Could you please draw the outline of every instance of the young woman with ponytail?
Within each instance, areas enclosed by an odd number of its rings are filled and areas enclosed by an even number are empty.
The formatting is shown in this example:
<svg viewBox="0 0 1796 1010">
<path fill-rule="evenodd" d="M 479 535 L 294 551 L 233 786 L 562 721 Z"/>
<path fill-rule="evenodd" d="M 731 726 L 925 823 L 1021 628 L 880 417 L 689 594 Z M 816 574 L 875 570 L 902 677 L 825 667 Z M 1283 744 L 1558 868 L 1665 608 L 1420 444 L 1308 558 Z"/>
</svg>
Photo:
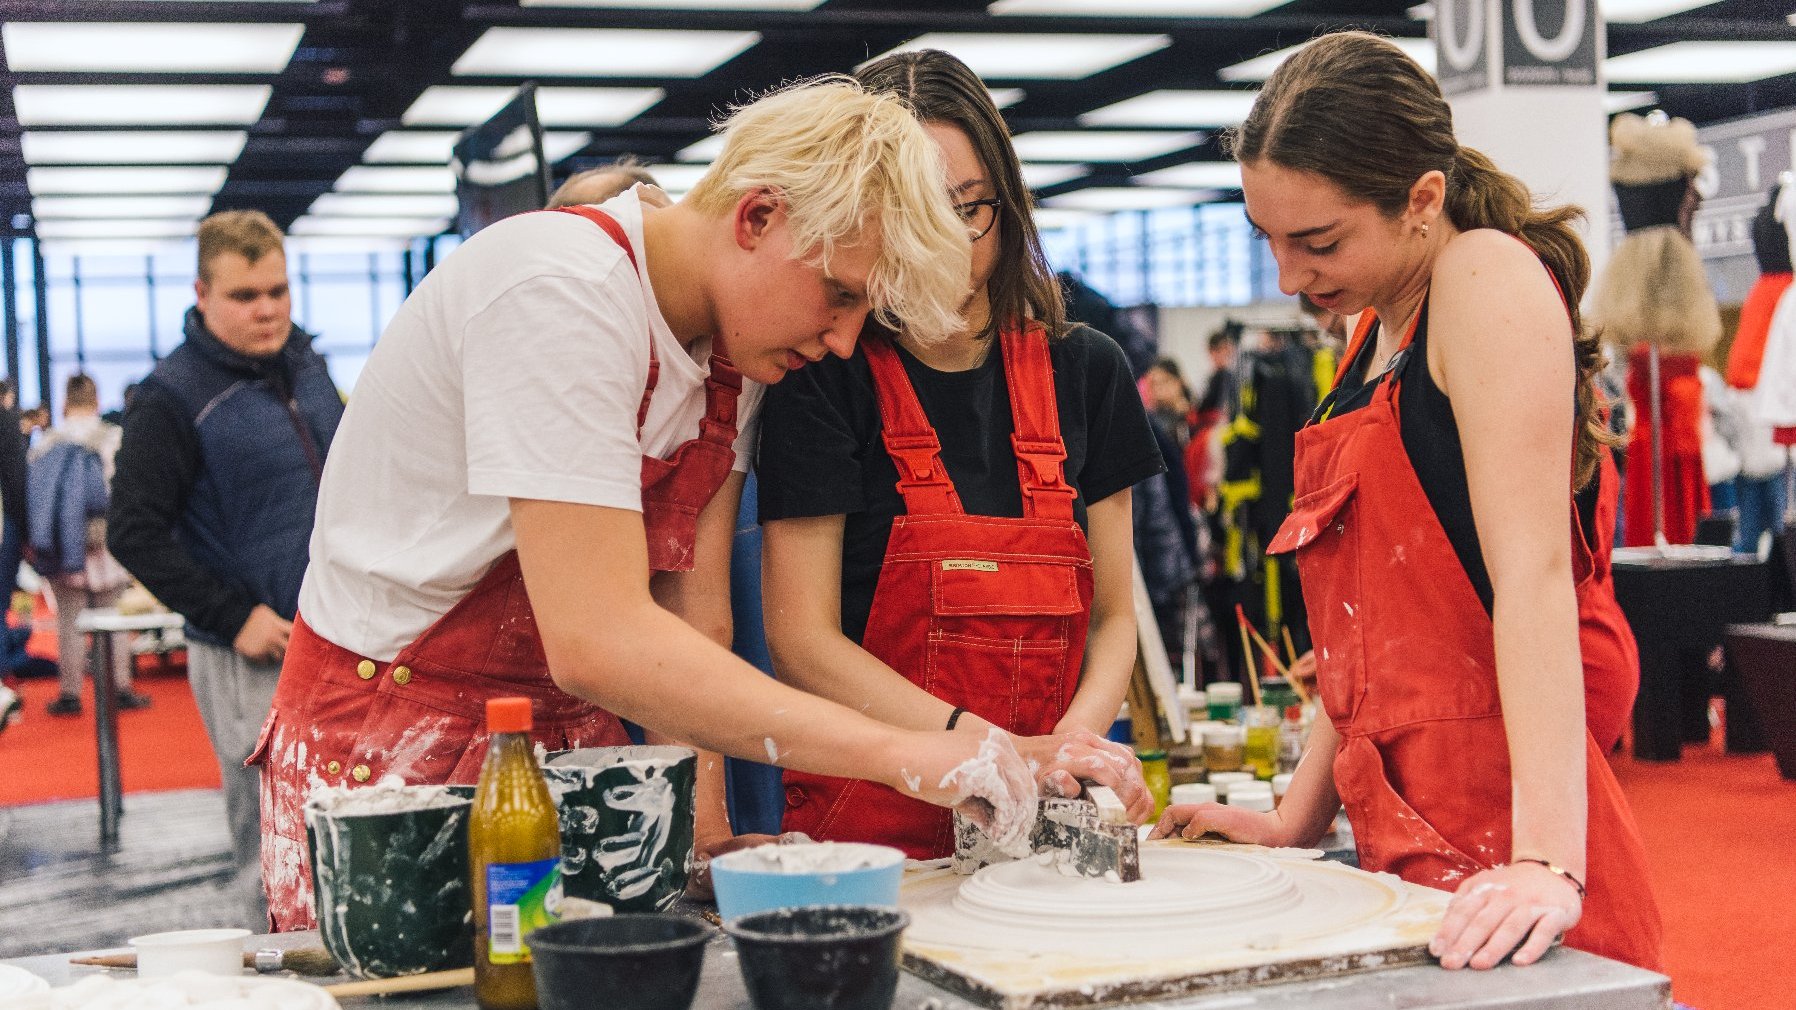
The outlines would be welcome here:
<svg viewBox="0 0 1796 1010">
<path fill-rule="evenodd" d="M 1450 110 L 1432 79 L 1391 43 L 1367 33 L 1336 33 L 1313 42 L 1274 73 L 1228 146 L 1242 166 L 1246 212 L 1268 239 L 1285 289 L 1339 313 L 1364 313 L 1336 383 L 1297 442 L 1295 510 L 1268 549 L 1296 554 L 1314 638 L 1324 710 L 1284 804 L 1270 815 L 1209 804 L 1171 807 L 1156 833 L 1205 833 L 1274 845 L 1312 845 L 1345 803 L 1363 867 L 1455 893 L 1431 949 L 1445 968 L 1535 962 L 1562 933 L 1568 945 L 1650 968 L 1659 967 L 1661 926 L 1635 825 L 1605 758 L 1631 705 L 1638 665 L 1605 576 L 1616 480 L 1593 379 L 1601 355 L 1576 308 L 1590 276 L 1571 208 L 1535 209 L 1524 185 L 1454 139 Z"/>
</svg>

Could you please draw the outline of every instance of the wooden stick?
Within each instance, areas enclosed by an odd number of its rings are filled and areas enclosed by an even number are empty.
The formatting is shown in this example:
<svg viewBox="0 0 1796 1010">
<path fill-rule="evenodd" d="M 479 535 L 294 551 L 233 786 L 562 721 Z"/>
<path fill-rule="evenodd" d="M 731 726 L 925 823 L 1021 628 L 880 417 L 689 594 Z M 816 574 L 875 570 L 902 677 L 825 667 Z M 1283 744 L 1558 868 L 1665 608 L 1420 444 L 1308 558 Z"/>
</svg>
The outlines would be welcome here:
<svg viewBox="0 0 1796 1010">
<path fill-rule="evenodd" d="M 390 978 L 360 981 L 324 986 L 325 990 L 335 997 L 389 994 L 393 993 L 426 991 L 467 986 L 474 984 L 474 968 L 465 968 Z"/>
<path fill-rule="evenodd" d="M 1289 631 L 1288 625 L 1281 625 L 1281 632 L 1287 655 L 1287 662 L 1294 665 L 1297 661 L 1298 657 L 1295 651 L 1293 641 Z"/>
<path fill-rule="evenodd" d="M 1260 688 L 1253 654 L 1254 649 L 1250 636 L 1250 624 L 1241 605 L 1237 603 L 1236 612 L 1244 649 L 1244 657 L 1252 693 L 1253 702 L 1256 707 L 1261 704 Z"/>
</svg>

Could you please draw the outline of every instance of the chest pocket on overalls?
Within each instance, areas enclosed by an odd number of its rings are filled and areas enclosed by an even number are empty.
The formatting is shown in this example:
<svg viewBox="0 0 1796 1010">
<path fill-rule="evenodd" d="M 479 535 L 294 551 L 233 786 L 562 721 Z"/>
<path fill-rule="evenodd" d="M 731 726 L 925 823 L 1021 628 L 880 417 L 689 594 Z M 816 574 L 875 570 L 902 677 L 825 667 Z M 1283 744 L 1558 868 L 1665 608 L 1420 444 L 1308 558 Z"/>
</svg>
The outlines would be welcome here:
<svg viewBox="0 0 1796 1010">
<path fill-rule="evenodd" d="M 1012 731 L 1038 733 L 1050 730 L 1069 688 L 1067 663 L 1072 621 L 1085 610 L 1079 590 L 1079 566 L 1071 562 L 970 556 L 932 561 L 926 689 Z"/>
<path fill-rule="evenodd" d="M 1292 511 L 1266 548 L 1266 554 L 1293 554 L 1300 571 L 1302 588 L 1317 659 L 1317 674 L 1326 711 L 1338 725 L 1351 720 L 1366 692 L 1366 647 L 1361 609 L 1365 596 L 1361 584 L 1359 532 L 1356 512 L 1358 475 L 1350 472 L 1328 485 L 1296 500 Z"/>
</svg>

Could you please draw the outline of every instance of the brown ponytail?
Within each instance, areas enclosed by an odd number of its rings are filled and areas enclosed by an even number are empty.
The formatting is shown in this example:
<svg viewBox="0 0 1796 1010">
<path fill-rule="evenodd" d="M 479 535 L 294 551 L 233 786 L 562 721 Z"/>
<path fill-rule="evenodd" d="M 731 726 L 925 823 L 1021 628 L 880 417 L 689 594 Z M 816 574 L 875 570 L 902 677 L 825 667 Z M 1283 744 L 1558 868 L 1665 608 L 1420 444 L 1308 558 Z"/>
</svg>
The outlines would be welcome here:
<svg viewBox="0 0 1796 1010">
<path fill-rule="evenodd" d="M 1224 136 L 1224 150 L 1243 164 L 1265 158 L 1278 165 L 1326 177 L 1350 197 L 1371 203 L 1391 217 L 1405 209 L 1413 183 L 1428 171 L 1440 170 L 1446 178 L 1445 212 L 1458 229 L 1491 228 L 1519 237 L 1537 253 L 1560 285 L 1573 326 L 1577 371 L 1574 489 L 1583 488 L 1597 471 L 1604 446 L 1615 442 L 1604 423 L 1594 380 L 1605 359 L 1598 337 L 1583 326 L 1578 304 L 1590 280 L 1590 260 L 1571 224 L 1584 215 L 1576 206 L 1536 208 L 1526 186 L 1477 150 L 1460 146 L 1454 136 L 1451 111 L 1433 78 L 1388 40 L 1365 32 L 1341 32 L 1320 37 L 1289 58 L 1267 81 L 1245 122 Z"/>
</svg>

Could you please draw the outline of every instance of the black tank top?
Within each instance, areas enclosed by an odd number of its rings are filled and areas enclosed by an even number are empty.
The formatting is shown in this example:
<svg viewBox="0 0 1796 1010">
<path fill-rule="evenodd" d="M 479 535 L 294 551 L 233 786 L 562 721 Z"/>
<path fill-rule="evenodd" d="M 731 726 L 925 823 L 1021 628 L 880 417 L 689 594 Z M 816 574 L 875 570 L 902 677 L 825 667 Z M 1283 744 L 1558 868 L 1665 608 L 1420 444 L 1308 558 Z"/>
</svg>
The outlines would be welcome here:
<svg viewBox="0 0 1796 1010">
<path fill-rule="evenodd" d="M 1344 414 L 1368 405 L 1380 381 L 1401 380 L 1397 395 L 1401 437 L 1408 460 L 1465 573 L 1488 614 L 1493 608 L 1494 593 L 1483 557 L 1470 502 L 1463 452 L 1450 398 L 1436 384 L 1427 365 L 1427 301 L 1425 297 L 1412 345 L 1395 355 L 1384 373 L 1369 383 L 1366 377 L 1381 324 L 1377 321 L 1332 394 L 1322 400 L 1314 419 Z M 1601 482 L 1593 480 L 1575 496 L 1578 517 L 1588 542 L 1594 543 L 1595 510 Z"/>
</svg>

